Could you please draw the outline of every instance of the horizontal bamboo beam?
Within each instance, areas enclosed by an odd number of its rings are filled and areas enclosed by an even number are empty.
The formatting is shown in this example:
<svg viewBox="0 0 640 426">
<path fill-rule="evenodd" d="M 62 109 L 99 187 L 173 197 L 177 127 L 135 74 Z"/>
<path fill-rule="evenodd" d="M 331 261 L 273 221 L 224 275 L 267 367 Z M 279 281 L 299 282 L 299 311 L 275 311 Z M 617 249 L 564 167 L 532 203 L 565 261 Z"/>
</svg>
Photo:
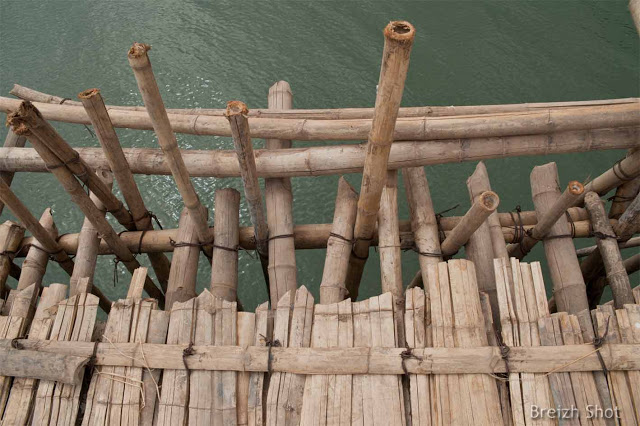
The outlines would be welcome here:
<svg viewBox="0 0 640 426">
<path fill-rule="evenodd" d="M 640 102 L 640 98 L 621 98 L 615 99 L 535 103 L 465 106 L 431 106 L 401 107 L 399 111 L 399 117 L 446 116 L 488 114 L 530 111 L 551 108 L 566 108 L 586 106 L 602 106 L 616 104 L 627 104 Z M 306 109 L 300 109 L 290 110 L 277 108 L 261 109 L 257 108 L 250 111 L 248 117 L 313 119 L 369 119 L 373 117 L 373 108 Z M 69 106 L 78 106 L 82 103 L 70 99 L 44 93 L 15 83 L 10 94 L 22 99 L 31 101 Z M 169 114 L 204 115 L 223 116 L 226 110 L 209 108 L 171 109 L 167 108 Z M 107 110 L 145 111 L 145 106 L 108 105 Z"/>
<path fill-rule="evenodd" d="M 15 349 L 9 348 L 4 350 L 0 350 L 0 375 L 4 376 L 28 378 L 53 381 L 71 384 L 81 384 L 84 373 L 84 367 L 88 363 L 90 358 L 78 356 L 49 353 L 41 351 Z"/>
<path fill-rule="evenodd" d="M 412 374 L 492 374 L 506 372 L 506 366 L 499 347 L 439 348 L 416 348 L 411 352 L 416 356 L 403 360 L 402 354 L 406 348 L 357 347 L 347 348 L 318 348 L 250 346 L 246 348 L 238 346 L 192 346 L 192 356 L 183 356 L 186 345 L 171 345 L 143 343 L 97 343 L 95 350 L 95 364 L 127 367 L 171 369 L 182 370 L 187 367 L 191 370 L 207 370 L 253 372 L 288 372 L 298 374 Z M 510 372 L 546 373 L 552 371 L 600 371 L 602 366 L 592 344 L 578 345 L 525 347 L 511 347 L 508 360 Z M 27 339 L 12 340 L 18 343 L 26 350 L 89 358 L 93 355 L 95 342 L 74 342 Z M 600 352 L 608 370 L 640 370 L 640 344 L 604 344 Z M 0 343 L 0 354 L 15 350 L 11 348 L 12 339 L 2 339 Z"/>
<path fill-rule="evenodd" d="M 631 248 L 640 247 L 640 237 L 634 237 L 625 242 L 622 242 L 618 244 L 619 249 L 626 249 Z M 597 245 L 592 245 L 594 246 L 590 246 L 576 250 L 577 257 L 583 257 L 587 256 L 593 252 L 593 251 L 598 250 Z"/>
<path fill-rule="evenodd" d="M 424 142 L 393 142 L 389 156 L 388 169 L 395 170 L 403 168 L 439 164 L 454 163 L 533 155 L 544 155 L 633 148 L 640 146 L 640 127 L 564 132 L 541 135 L 516 136 L 497 138 L 470 138 L 466 139 Z M 350 145 L 320 146 L 302 148 L 255 150 L 256 169 L 259 177 L 266 178 L 332 175 L 363 172 L 365 144 Z M 240 171 L 236 153 L 232 150 L 181 150 L 181 155 L 191 177 L 240 177 Z M 144 148 L 122 149 L 132 172 L 136 174 L 157 175 L 170 175 L 171 171 L 165 157 L 160 149 Z M 43 162 L 32 148 L 0 148 L 0 171 L 13 172 L 48 172 Z M 74 148 L 92 169 L 108 168 L 108 163 L 101 148 Z M 611 179 L 606 179 L 607 186 Z"/>
<path fill-rule="evenodd" d="M 432 140 L 477 137 L 494 137 L 539 134 L 563 131 L 636 126 L 640 119 L 640 102 L 602 106 L 586 106 L 571 108 L 548 108 L 534 111 L 485 115 L 403 118 L 398 118 L 393 136 L 393 140 Z M 372 119 L 338 120 L 317 120 L 264 118 L 252 117 L 249 123 L 254 138 L 276 138 L 298 140 L 365 140 L 370 132 Z M 217 136 L 231 136 L 231 132 L 225 117 L 201 115 L 166 114 L 172 131 L 176 133 Z M 35 102 L 36 106 L 47 120 L 81 124 L 91 124 L 88 116 L 83 107 L 58 105 Z M 147 130 L 153 130 L 152 120 L 145 111 L 110 110 L 109 115 L 114 127 Z M 0 97 L 0 111 L 9 112 L 17 109 L 22 100 Z"/>
</svg>

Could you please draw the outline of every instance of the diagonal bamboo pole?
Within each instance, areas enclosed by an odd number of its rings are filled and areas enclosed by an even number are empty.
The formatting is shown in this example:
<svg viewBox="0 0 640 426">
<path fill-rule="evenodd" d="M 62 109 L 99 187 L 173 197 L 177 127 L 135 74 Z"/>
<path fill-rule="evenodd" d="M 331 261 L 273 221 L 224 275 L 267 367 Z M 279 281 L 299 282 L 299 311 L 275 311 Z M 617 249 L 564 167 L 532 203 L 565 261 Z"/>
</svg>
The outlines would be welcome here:
<svg viewBox="0 0 640 426">
<path fill-rule="evenodd" d="M 245 195 L 249 209 L 251 222 L 254 227 L 257 251 L 260 259 L 265 280 L 272 304 L 276 303 L 290 288 L 270 288 L 268 268 L 269 264 L 268 255 L 269 234 L 256 167 L 248 121 L 246 117 L 248 110 L 245 104 L 239 101 L 230 101 L 227 105 L 226 116 L 229 122 L 240 169 Z"/>
<path fill-rule="evenodd" d="M 142 197 L 138 188 L 110 119 L 102 97 L 98 89 L 92 89 L 82 92 L 78 95 L 89 117 L 106 159 L 130 211 L 137 230 L 153 230 L 152 215 L 146 208 Z M 170 261 L 163 253 L 149 253 L 148 256 L 161 288 L 166 291 L 169 277 Z"/>
<path fill-rule="evenodd" d="M 49 253 L 41 249 L 42 244 L 36 240 L 32 244 L 26 257 L 22 265 L 22 271 L 16 289 L 22 291 L 34 283 L 38 292 L 42 285 L 42 281 L 47 268 L 49 257 Z M 39 223 L 49 234 L 54 241 L 58 236 L 58 231 L 55 225 L 50 208 L 46 208 L 41 217 Z"/>
<path fill-rule="evenodd" d="M 197 244 L 198 239 L 195 229 L 195 224 L 190 212 L 187 208 L 183 208 L 180 217 L 178 231 L 173 255 L 167 290 L 165 294 L 166 298 L 165 310 L 170 311 L 175 302 L 184 302 L 196 296 L 197 272 L 199 260 L 200 249 Z"/>
<path fill-rule="evenodd" d="M 190 179 L 189 173 L 180 152 L 175 135 L 171 127 L 152 69 L 147 53 L 151 46 L 135 42 L 128 54 L 129 63 L 133 71 L 153 128 L 156 134 L 166 162 L 173 176 L 184 203 L 193 217 L 200 244 L 205 244 L 205 251 L 210 257 L 212 235 L 208 227 L 206 209 L 201 202 Z"/>
<path fill-rule="evenodd" d="M 624 158 L 615 163 L 614 166 L 584 185 L 584 193 L 575 201 L 574 205 L 580 205 L 584 200 L 584 194 L 591 191 L 595 192 L 599 195 L 603 195 L 625 182 L 640 176 L 640 149 L 635 149 Z"/>
<path fill-rule="evenodd" d="M 633 237 L 627 241 L 618 243 L 619 249 L 626 249 L 631 248 L 640 247 L 640 237 Z M 585 257 L 589 255 L 593 252 L 598 250 L 596 245 L 594 245 L 575 250 L 578 257 Z"/>
<path fill-rule="evenodd" d="M 9 128 L 5 140 L 3 147 L 7 148 L 12 148 L 16 147 L 20 148 L 24 147 L 26 141 L 25 137 L 17 135 L 11 131 Z M 0 178 L 10 187 L 14 176 L 14 172 L 0 172 Z M 4 204 L 0 201 L 0 215 L 4 208 Z"/>
<path fill-rule="evenodd" d="M 605 288 L 609 283 L 606 275 L 598 277 L 587 289 L 587 292 L 590 308 L 596 309 L 599 304 Z M 640 253 L 623 260 L 623 265 L 628 276 L 640 270 Z"/>
<path fill-rule="evenodd" d="M 394 130 L 403 92 L 415 30 L 409 22 L 395 21 L 388 24 L 384 31 L 385 42 L 373 117 L 367 143 L 361 188 L 354 232 L 354 245 L 350 261 L 346 284 L 352 300 L 356 300 L 361 279 L 375 227 L 382 193 L 386 181 L 389 155 L 394 136 Z"/>
</svg>

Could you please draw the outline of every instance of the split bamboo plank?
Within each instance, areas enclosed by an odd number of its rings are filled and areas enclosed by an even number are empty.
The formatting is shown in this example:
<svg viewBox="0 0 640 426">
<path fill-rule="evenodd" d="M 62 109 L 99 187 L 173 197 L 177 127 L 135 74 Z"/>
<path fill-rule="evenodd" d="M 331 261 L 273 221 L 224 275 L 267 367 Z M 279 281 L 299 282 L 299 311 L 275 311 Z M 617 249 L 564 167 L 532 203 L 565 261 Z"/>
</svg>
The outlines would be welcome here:
<svg viewBox="0 0 640 426">
<path fill-rule="evenodd" d="M 333 221 L 327 243 L 327 247 L 323 272 L 320 288 L 320 303 L 325 304 L 336 303 L 346 298 L 348 294 L 345 282 L 348 269 L 349 258 L 351 253 L 353 237 L 353 228 L 357 212 L 357 206 L 358 194 L 344 178 L 339 178 Z"/>
<path fill-rule="evenodd" d="M 49 254 L 41 248 L 43 244 L 35 240 L 28 253 L 22 265 L 22 271 L 18 282 L 17 289 L 20 290 L 24 289 L 30 285 L 35 283 L 38 290 L 41 288 L 44 275 L 48 264 Z M 50 208 L 46 208 L 39 221 L 42 226 L 51 236 L 55 240 L 58 236 L 58 231 L 53 219 Z"/>
<path fill-rule="evenodd" d="M 200 252 L 200 248 L 197 244 L 198 238 L 196 231 L 196 224 L 189 209 L 185 207 L 181 212 L 177 235 L 174 243 L 175 247 L 172 259 L 167 289 L 165 305 L 165 309 L 169 311 L 175 302 L 184 302 L 196 296 L 196 289 L 197 271 Z"/>
<path fill-rule="evenodd" d="M 269 265 L 268 269 L 270 286 L 279 289 L 295 289 L 297 285 L 297 272 L 294 240 L 292 236 L 294 224 L 292 208 L 293 198 L 290 178 L 273 178 L 265 180 L 265 202 L 268 228 L 272 238 L 268 242 L 268 253 Z M 286 81 L 280 81 L 269 87 L 268 104 L 269 109 L 285 110 L 293 108 L 293 98 L 290 86 Z M 265 150 L 289 149 L 293 146 L 291 140 L 274 139 L 266 139 Z M 278 290 L 281 295 L 282 290 Z"/>
<path fill-rule="evenodd" d="M 354 230 L 354 244 L 349 264 L 346 285 L 352 300 L 357 300 L 358 290 L 374 231 L 382 193 L 387 177 L 387 168 L 398 112 L 402 97 L 415 30 L 410 23 L 403 21 L 389 22 L 384 31 L 385 39 L 382 62 L 376 97 L 374 114 L 368 136 L 358 208 Z"/>
<path fill-rule="evenodd" d="M 397 171 L 388 171 L 387 176 L 386 183 L 382 191 L 380 203 L 380 208 L 377 215 L 379 242 L 378 248 L 380 257 L 380 274 L 382 293 L 391 292 L 398 301 L 403 300 L 404 296 L 403 291 L 401 261 L 401 251 L 398 218 L 397 182 L 398 180 Z M 398 309 L 398 313 L 403 316 L 402 309 Z"/>
<path fill-rule="evenodd" d="M 430 325 L 431 317 L 429 304 L 425 302 L 425 293 L 423 289 L 419 288 L 411 288 L 406 290 L 405 301 L 405 332 L 407 347 L 412 349 L 417 348 L 423 348 L 431 344 L 431 330 Z M 413 374 L 409 376 L 409 381 L 411 416 L 411 424 L 418 426 L 428 426 L 432 425 L 431 406 L 432 399 L 431 390 L 433 376 L 419 375 Z"/>
<path fill-rule="evenodd" d="M 639 193 L 629 205 L 625 211 L 620 217 L 618 221 L 614 226 L 614 232 L 618 235 L 618 239 L 623 242 L 629 240 L 636 232 L 640 231 L 640 195 Z"/>
<path fill-rule="evenodd" d="M 237 424 L 241 426 L 249 425 L 248 412 L 251 373 L 247 372 L 238 373 L 237 380 Z M 248 312 L 238 312 L 237 321 L 237 342 L 240 347 L 246 348 L 254 344 L 256 320 L 256 314 Z"/>
<path fill-rule="evenodd" d="M 629 0 L 629 9 L 631 14 L 637 31 L 640 33 L 640 2 L 637 0 Z"/>
<path fill-rule="evenodd" d="M 640 343 L 640 331 L 637 325 L 640 324 L 640 306 L 637 304 L 628 304 L 622 309 L 616 310 L 616 317 L 620 333 L 620 340 L 624 343 L 631 344 L 636 343 Z M 629 388 L 633 402 L 633 407 L 635 411 L 636 419 L 640 419 L 640 389 L 637 385 L 640 381 L 640 371 L 630 371 L 626 373 L 628 378 Z"/>
<path fill-rule="evenodd" d="M 248 389 L 247 416 L 247 424 L 250 426 L 260 426 L 264 424 L 266 412 L 263 400 L 266 395 L 265 388 L 265 382 L 266 374 L 259 372 L 250 374 Z M 255 319 L 255 333 L 253 342 L 253 346 L 262 347 L 267 346 L 266 337 L 272 335 L 269 325 L 268 317 L 269 311 L 267 301 L 256 308 Z"/>
<path fill-rule="evenodd" d="M 17 135 L 9 128 L 6 136 L 3 147 L 8 148 L 15 148 L 13 147 L 24 148 L 27 139 L 23 136 Z M 10 187 L 15 173 L 9 172 L 0 172 L 0 178 L 6 185 Z M 4 208 L 4 203 L 0 200 L 0 215 Z"/>
<path fill-rule="evenodd" d="M 0 297 L 2 297 L 6 291 L 6 281 L 10 274 L 11 265 L 15 254 L 24 235 L 25 229 L 23 226 L 11 221 L 5 221 L 0 227 Z"/>
<path fill-rule="evenodd" d="M 239 219 L 240 193 L 234 189 L 227 188 L 215 190 L 214 243 L 211 278 L 211 291 L 213 295 L 233 302 L 237 301 L 238 274 Z"/>
</svg>

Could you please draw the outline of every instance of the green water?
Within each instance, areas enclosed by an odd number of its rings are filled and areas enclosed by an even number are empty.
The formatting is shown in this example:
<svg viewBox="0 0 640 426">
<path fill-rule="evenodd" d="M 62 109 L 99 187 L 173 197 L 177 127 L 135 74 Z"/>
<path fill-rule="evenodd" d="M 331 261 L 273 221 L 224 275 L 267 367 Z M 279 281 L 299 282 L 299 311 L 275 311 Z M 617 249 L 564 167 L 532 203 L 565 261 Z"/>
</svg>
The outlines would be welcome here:
<svg viewBox="0 0 640 426">
<path fill-rule="evenodd" d="M 382 28 L 392 19 L 407 19 L 415 25 L 417 33 L 403 100 L 403 106 L 481 104 L 580 100 L 640 96 L 639 42 L 625 1 L 504 2 L 500 1 L 345 2 L 279 2 L 137 1 L 131 2 L 53 1 L 43 2 L 1 0 L 0 5 L 0 93 L 6 94 L 15 83 L 71 98 L 86 88 L 99 87 L 108 103 L 134 105 L 142 104 L 125 52 L 135 40 L 153 45 L 150 55 L 165 102 L 169 107 L 225 107 L 227 100 L 240 99 L 256 109 L 266 107 L 268 86 L 281 79 L 291 83 L 296 108 L 321 108 L 373 106 L 383 43 Z M 556 160 L 562 182 L 595 176 L 611 166 L 625 152 L 609 151 L 583 154 L 514 158 L 487 162 L 494 190 L 501 196 L 501 212 L 520 204 L 523 209 L 532 209 L 529 174 L 534 165 Z M 17 174 L 12 188 L 37 217 L 47 207 L 52 207 L 61 233 L 78 232 L 84 218 L 53 177 L 43 174 Z M 330 223 L 338 176 L 293 179 L 295 223 Z M 461 203 L 455 214 L 462 214 L 469 206 L 465 181 L 476 163 L 430 166 L 427 170 L 436 211 Z M 165 227 L 176 227 L 182 203 L 171 177 L 136 176 L 148 208 L 157 214 Z M 239 297 L 248 310 L 267 299 L 258 262 L 241 253 L 240 258 Z M 308 286 L 317 296 L 324 260 L 324 250 L 298 251 L 297 257 L 299 284 Z M 112 257 L 100 257 L 95 283 L 112 299 L 125 295 L 128 275 L 120 265 L 118 287 L 114 287 Z M 239 179 L 200 178 L 193 181 L 204 204 L 211 208 L 215 189 L 231 186 L 241 190 Z M 178 135 L 179 144 L 186 149 L 230 149 L 233 143 L 225 138 Z M 81 126 L 56 123 L 56 127 L 73 146 L 98 146 L 98 142 Z M 372 249 L 360 293 L 365 298 L 379 292 L 378 255 Z M 124 147 L 158 147 L 152 132 L 120 130 L 119 136 Z M 403 253 L 403 271 L 405 284 L 418 268 L 415 253 Z M 48 269 L 45 282 L 68 282 L 68 276 L 54 263 Z M 209 285 L 210 267 L 201 255 L 198 282 L 199 290 Z M 409 218 L 403 186 L 400 190 L 400 218 Z M 528 260 L 542 260 L 543 250 L 537 246 Z M 250 223 L 245 203 L 241 208 L 241 225 Z M 359 188 L 361 175 L 348 175 L 348 181 Z M 14 218 L 6 208 L 1 220 Z M 298 147 L 319 142 L 293 142 Z M 593 244 L 588 240 L 581 240 L 579 246 Z M 638 274 L 631 278 L 638 284 Z"/>
</svg>

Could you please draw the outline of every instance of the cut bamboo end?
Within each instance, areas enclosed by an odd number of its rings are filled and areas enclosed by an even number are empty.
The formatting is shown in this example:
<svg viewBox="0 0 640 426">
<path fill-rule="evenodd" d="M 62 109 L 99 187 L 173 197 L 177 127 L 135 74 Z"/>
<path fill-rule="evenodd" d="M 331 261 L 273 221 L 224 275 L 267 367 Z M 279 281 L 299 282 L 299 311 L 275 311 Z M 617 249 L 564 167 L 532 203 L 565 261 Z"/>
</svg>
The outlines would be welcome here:
<svg viewBox="0 0 640 426">
<path fill-rule="evenodd" d="M 96 88 L 91 88 L 93 89 L 88 89 L 79 93 L 78 96 L 79 99 L 90 99 L 95 96 L 100 94 L 100 90 Z"/>
<path fill-rule="evenodd" d="M 415 36 L 415 29 L 412 24 L 406 21 L 392 21 L 385 27 L 384 31 L 384 35 L 387 39 L 400 42 L 412 42 Z"/>
<path fill-rule="evenodd" d="M 249 111 L 245 103 L 241 101 L 229 101 L 227 104 L 227 108 L 224 116 L 230 117 L 238 115 L 244 115 L 244 116 L 248 115 Z"/>
<path fill-rule="evenodd" d="M 480 196 L 480 201 L 479 206 L 485 209 L 490 212 L 492 212 L 496 210 L 499 204 L 499 198 L 498 194 L 492 191 L 484 191 Z"/>
<path fill-rule="evenodd" d="M 13 132 L 19 135 L 28 135 L 30 131 L 28 128 L 38 126 L 38 118 L 42 119 L 40 113 L 30 101 L 22 101 L 19 105 L 17 110 L 8 114 L 6 120 L 6 126 L 12 128 Z"/>
<path fill-rule="evenodd" d="M 581 183 L 577 181 L 570 181 L 568 185 L 567 190 L 573 195 L 581 195 L 584 191 L 584 185 Z"/>
<path fill-rule="evenodd" d="M 135 59 L 140 58 L 146 56 L 146 52 L 150 50 L 151 50 L 151 45 L 150 45 L 143 43 L 135 42 L 130 49 L 129 48 L 128 55 L 129 59 Z"/>
</svg>

